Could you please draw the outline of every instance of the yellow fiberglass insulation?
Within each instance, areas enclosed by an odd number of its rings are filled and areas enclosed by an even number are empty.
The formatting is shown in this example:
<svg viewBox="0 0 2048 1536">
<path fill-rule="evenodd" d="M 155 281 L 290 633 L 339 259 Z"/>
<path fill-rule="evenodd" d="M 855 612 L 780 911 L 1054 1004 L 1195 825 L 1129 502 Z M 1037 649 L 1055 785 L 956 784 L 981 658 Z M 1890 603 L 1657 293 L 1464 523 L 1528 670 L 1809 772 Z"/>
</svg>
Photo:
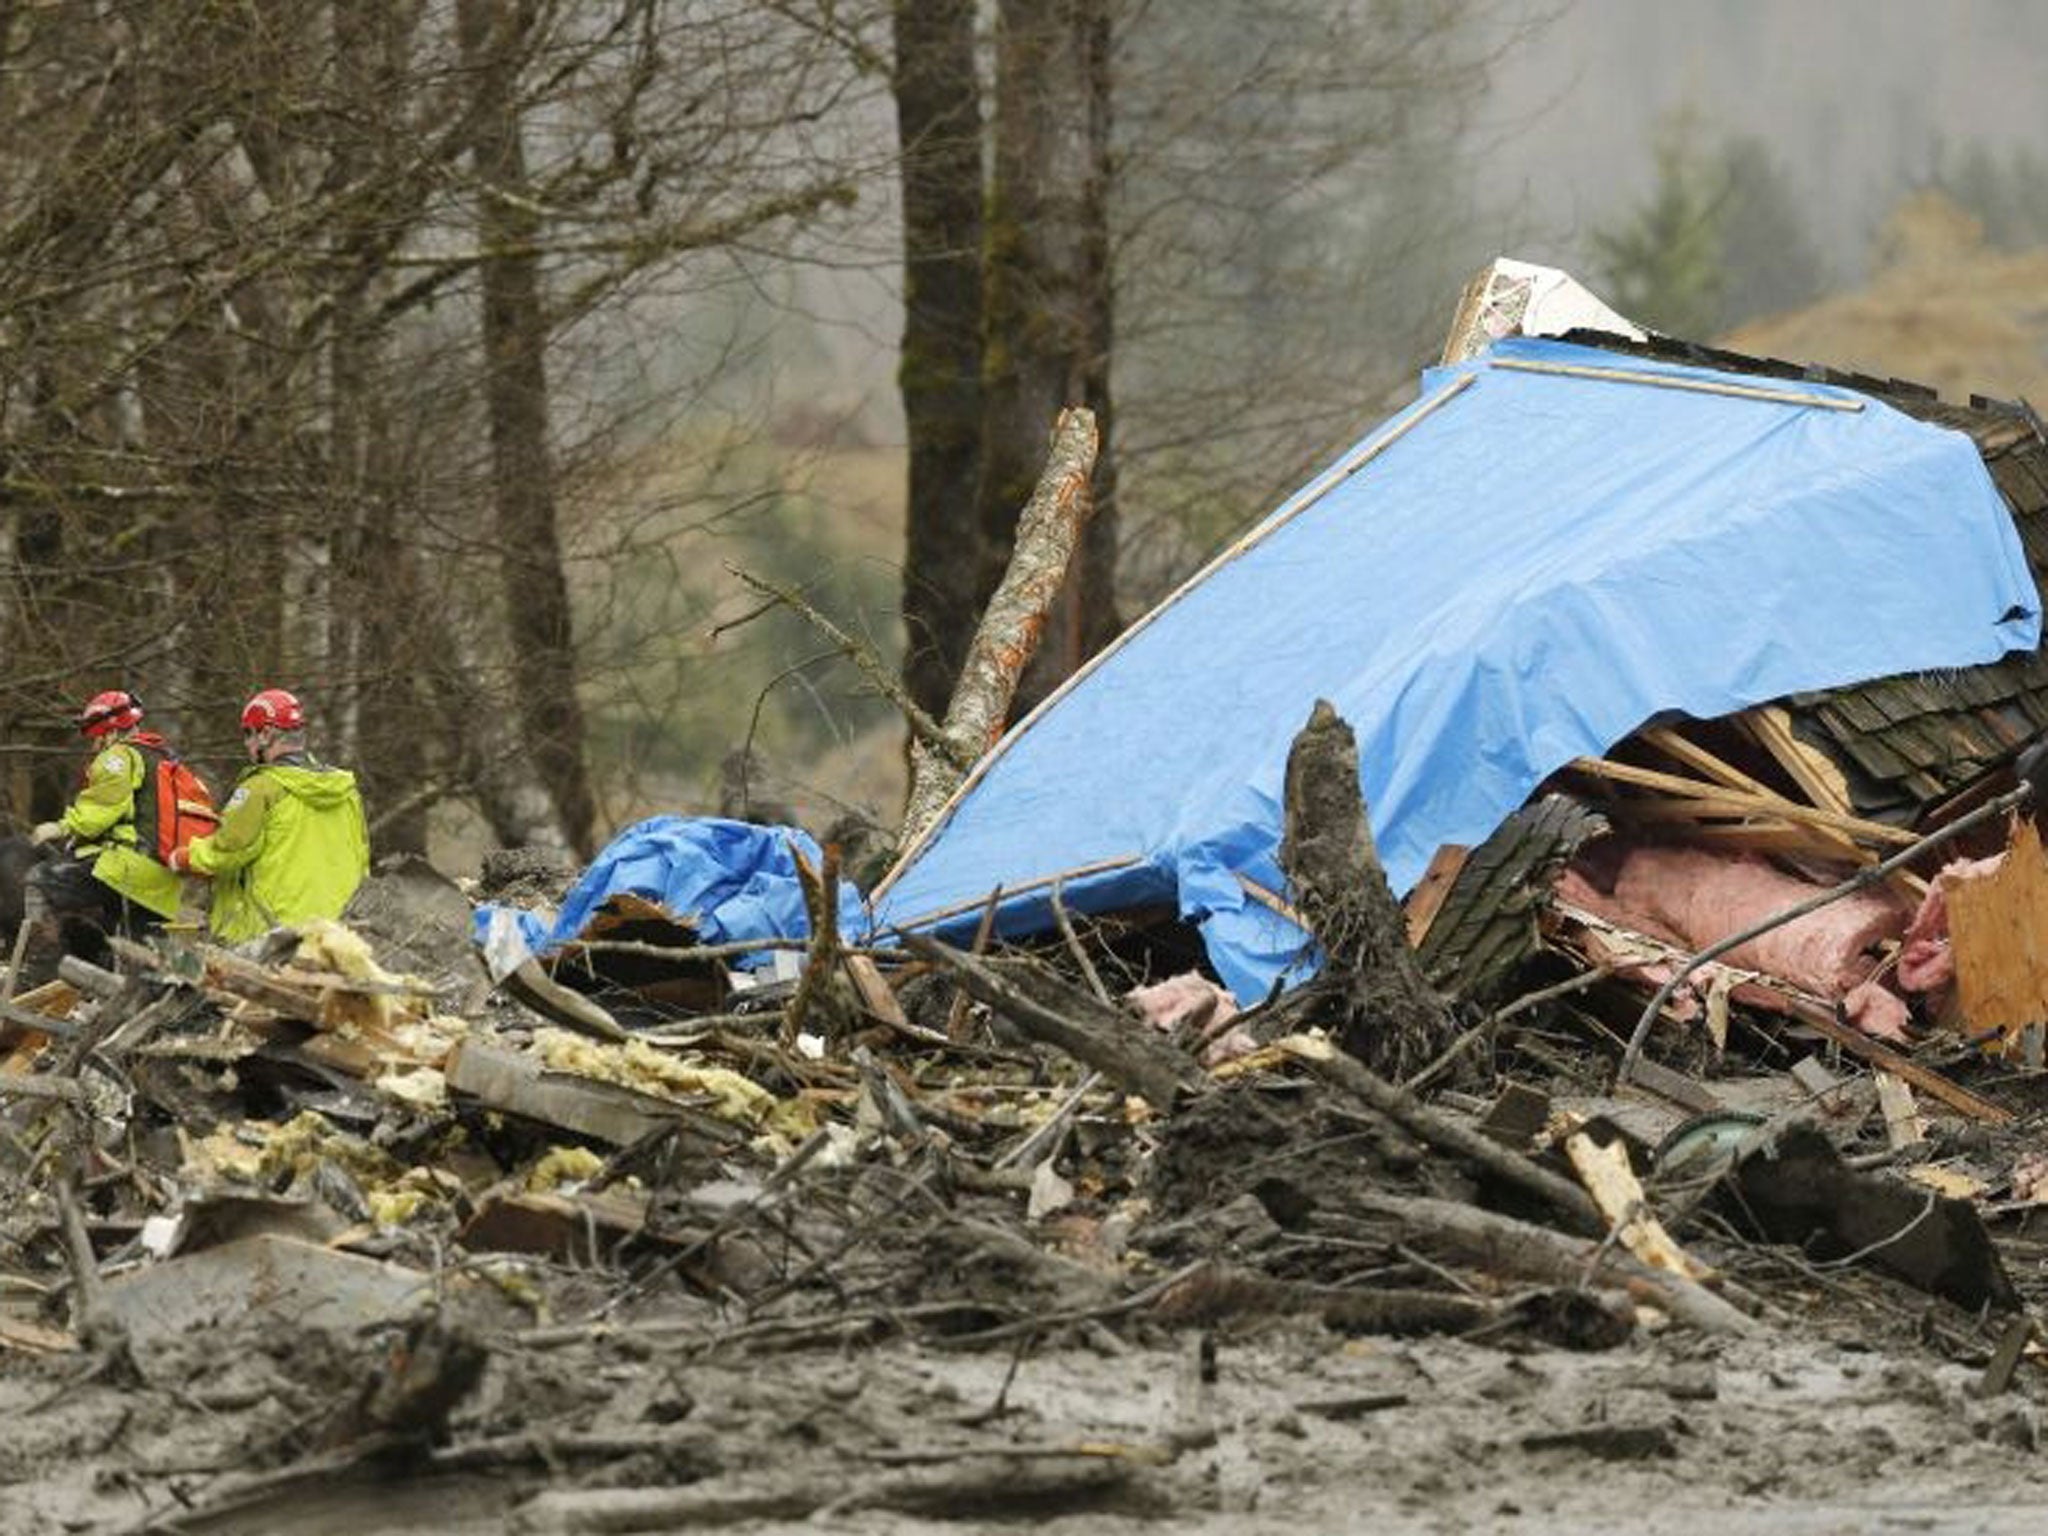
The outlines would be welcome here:
<svg viewBox="0 0 2048 1536">
<path fill-rule="evenodd" d="M 597 1042 L 564 1030 L 549 1028 L 536 1032 L 533 1046 L 549 1069 L 595 1079 L 658 1097 L 699 1103 L 718 1118 L 786 1138 L 800 1139 L 816 1129 L 816 1107 L 802 1100 L 782 1101 L 739 1072 L 728 1068 L 692 1062 L 661 1052 L 639 1039 L 616 1045 Z"/>
</svg>

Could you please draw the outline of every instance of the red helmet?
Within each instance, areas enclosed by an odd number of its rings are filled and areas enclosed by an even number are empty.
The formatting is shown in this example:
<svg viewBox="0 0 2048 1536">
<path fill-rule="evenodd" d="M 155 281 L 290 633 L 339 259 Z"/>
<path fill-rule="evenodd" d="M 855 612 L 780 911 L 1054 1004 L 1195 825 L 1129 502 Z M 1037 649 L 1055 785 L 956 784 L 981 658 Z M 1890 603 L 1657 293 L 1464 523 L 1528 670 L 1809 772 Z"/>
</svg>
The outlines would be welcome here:
<svg viewBox="0 0 2048 1536">
<path fill-rule="evenodd" d="M 83 707 L 77 718 L 78 728 L 86 738 L 95 739 L 111 731 L 132 729 L 142 721 L 143 713 L 141 702 L 133 695 L 123 690 L 109 690 L 97 694 Z"/>
<path fill-rule="evenodd" d="M 282 689 L 272 688 L 259 691 L 245 704 L 241 716 L 241 725 L 244 731 L 268 728 L 284 731 L 297 731 L 304 728 L 305 718 L 302 706 L 294 695 Z"/>
</svg>

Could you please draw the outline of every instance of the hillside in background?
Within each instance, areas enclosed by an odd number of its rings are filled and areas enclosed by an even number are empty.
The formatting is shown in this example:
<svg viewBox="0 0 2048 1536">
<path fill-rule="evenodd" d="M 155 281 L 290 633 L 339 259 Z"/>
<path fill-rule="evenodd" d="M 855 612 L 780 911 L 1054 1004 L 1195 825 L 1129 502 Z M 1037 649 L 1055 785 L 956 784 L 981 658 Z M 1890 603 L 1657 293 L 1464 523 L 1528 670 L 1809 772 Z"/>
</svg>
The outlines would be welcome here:
<svg viewBox="0 0 2048 1536">
<path fill-rule="evenodd" d="M 1496 63 L 1478 174 L 1483 203 L 1499 221 L 1496 237 L 1526 258 L 1562 266 L 1591 282 L 1587 234 L 1653 192 L 1655 173 L 1650 147 L 1657 124 L 1682 111 L 1694 115 L 1702 140 L 1751 136 L 1780 163 L 1796 193 L 1809 238 L 1827 255 L 1835 282 L 1862 281 L 1875 234 L 1904 190 L 1933 183 L 1956 154 L 1970 146 L 2019 152 L 2036 143 L 2048 77 L 2039 66 L 2039 9 L 2025 0 L 1800 0 L 1722 0 L 1695 6 L 1644 4 L 1639 0 L 1573 0 L 1566 4 L 1532 4 L 1524 15 L 1538 23 Z"/>
<path fill-rule="evenodd" d="M 1874 274 L 1866 283 L 1800 310 L 1751 322 L 1721 339 L 1737 351 L 1804 362 L 1813 361 L 1899 378 L 1935 388 L 1943 397 L 1965 402 L 1972 393 L 2007 399 L 2048 400 L 2048 250 L 2000 251 L 1986 245 L 1980 223 L 1938 193 L 1917 194 L 1901 204 L 1887 224 L 1873 253 Z"/>
</svg>

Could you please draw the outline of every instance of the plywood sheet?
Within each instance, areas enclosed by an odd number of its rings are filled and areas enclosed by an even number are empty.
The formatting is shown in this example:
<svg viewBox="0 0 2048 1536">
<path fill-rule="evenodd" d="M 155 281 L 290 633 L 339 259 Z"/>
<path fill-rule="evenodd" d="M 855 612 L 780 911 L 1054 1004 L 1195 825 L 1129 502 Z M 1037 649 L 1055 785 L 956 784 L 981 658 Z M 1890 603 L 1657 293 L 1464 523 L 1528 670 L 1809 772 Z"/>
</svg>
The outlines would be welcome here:
<svg viewBox="0 0 2048 1536">
<path fill-rule="evenodd" d="M 2026 1026 L 2048 1020 L 2048 857 L 2044 857 L 2040 835 L 2030 819 L 2019 818 L 2006 855 L 1992 871 L 1970 877 L 1943 877 L 1959 1003 L 1971 1033 L 1999 1031 L 2002 1045 L 2011 1049 Z"/>
</svg>

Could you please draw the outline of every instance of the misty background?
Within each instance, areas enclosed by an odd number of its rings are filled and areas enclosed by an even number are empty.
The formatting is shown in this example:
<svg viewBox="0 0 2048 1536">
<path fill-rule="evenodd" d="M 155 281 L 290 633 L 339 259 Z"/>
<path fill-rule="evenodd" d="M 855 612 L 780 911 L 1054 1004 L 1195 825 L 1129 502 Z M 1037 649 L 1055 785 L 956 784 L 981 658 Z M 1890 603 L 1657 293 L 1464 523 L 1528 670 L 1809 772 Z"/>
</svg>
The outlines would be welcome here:
<svg viewBox="0 0 2048 1536">
<path fill-rule="evenodd" d="M 1407 398 L 1440 343 L 1464 280 L 1497 254 L 1563 267 L 1634 319 L 1675 334 L 2011 398 L 2035 388 L 2048 334 L 2036 321 L 2039 272 L 1974 270 L 1966 259 L 2029 251 L 2048 241 L 2048 172 L 2035 147 L 2035 128 L 2048 120 L 2048 64 L 2026 0 L 1801 0 L 1720 0 L 1688 7 L 1617 0 L 1499 6 L 1478 14 L 1469 47 L 1484 79 L 1468 101 L 1419 127 L 1406 161 L 1365 166 L 1358 186 L 1326 189 L 1332 201 L 1357 200 L 1361 246 L 1398 224 L 1406 234 L 1347 291 L 1307 283 L 1262 295 L 1274 335 L 1323 334 L 1366 360 L 1293 409 L 1298 436 L 1249 442 L 1257 472 L 1238 474 L 1206 505 L 1145 472 L 1147 423 L 1126 417 L 1121 584 L 1132 617 L 1226 538 Z M 893 368 L 900 321 L 888 233 L 872 229 L 872 265 L 840 248 L 792 274 L 785 301 L 760 312 L 783 420 L 799 415 L 835 443 L 804 483 L 828 523 L 867 532 L 823 559 L 873 576 L 853 620 L 887 653 L 896 642 L 888 593 L 896 529 L 891 456 L 903 430 Z M 785 791 L 881 810 L 900 789 L 888 710 L 817 693 L 809 703 L 828 728 L 807 762 L 781 766 Z M 1904 289 L 1872 298 L 1862 290 L 1902 258 L 1902 227 L 1921 257 Z M 1318 366 L 1288 344 L 1244 359 L 1277 381 Z M 1119 361 L 1119 408 L 1142 392 L 1156 360 Z M 1210 315 L 1184 345 L 1202 354 L 1217 335 L 1242 343 L 1231 317 Z M 1929 304 L 1972 297 L 1978 309 L 1929 336 Z M 1319 215 L 1270 233 L 1277 244 L 1326 238 Z M 1988 305 L 2003 344 L 1980 343 Z M 1854 293 L 1861 306 L 1837 316 L 1826 306 Z M 1119 270 L 1120 296 L 1144 276 Z"/>
<path fill-rule="evenodd" d="M 1612 284 L 1600 238 L 1624 226 L 1658 194 L 1660 135 L 1704 163 L 1735 154 L 1751 185 L 1781 197 L 1786 224 L 1760 230 L 1725 271 L 1732 325 L 1765 313 L 1795 264 L 1818 297 L 1868 280 L 1886 222 L 1910 193 L 1939 187 L 1967 203 L 1993 243 L 2023 248 L 2048 228 L 2048 165 L 2038 146 L 2048 115 L 2048 54 L 2031 0 L 1798 0 L 1710 0 L 1698 5 L 1645 4 L 1638 0 L 1558 0 L 1503 9 L 1488 16 L 1487 83 L 1470 122 L 1433 174 L 1467 181 L 1462 229 L 1445 232 L 1443 269 L 1430 274 L 1430 322 L 1449 319 L 1461 280 L 1495 254 L 1560 266 L 1603 294 Z M 816 270 L 796 280 L 784 344 L 808 391 L 881 430 L 901 426 L 892 373 L 898 327 L 894 269 L 879 257 L 872 271 Z"/>
<path fill-rule="evenodd" d="M 1686 6 L 1607 0 L 618 0 L 282 0 L 259 11 L 193 0 L 63 0 L 4 13 L 15 88 L 0 97 L 0 459 L 0 822 L 33 826 L 71 794 L 79 701 L 126 686 L 197 763 L 226 778 L 239 760 L 234 711 L 255 687 L 287 685 L 308 699 L 320 752 L 359 770 L 379 851 L 428 852 L 459 873 L 491 846 L 554 845 L 586 856 L 631 821 L 665 812 L 894 830 L 904 797 L 905 713 L 876 679 L 896 673 L 925 713 L 940 715 L 1064 404 L 1087 403 L 1104 427 L 1096 506 L 1025 696 L 1054 683 L 1414 393 L 1470 277 L 1501 254 L 1561 267 L 1637 323 L 1701 342 L 1913 380 L 1951 395 L 2048 398 L 2048 167 L 2033 142 L 2048 92 L 2036 5 L 2014 0 L 1730 0 Z M 785 596 L 797 594 L 879 663 L 865 670 Z"/>
<path fill-rule="evenodd" d="M 1812 241 L 1838 283 L 1867 277 L 1871 244 L 1888 213 L 1908 191 L 1962 175 L 1983 156 L 2001 165 L 2033 165 L 2041 126 L 2048 121 L 2048 72 L 2039 28 L 2042 12 L 2026 0 L 1948 0 L 1936 6 L 1901 0 L 1714 0 L 1698 5 L 1639 4 L 1624 0 L 1575 0 L 1502 58 L 1496 69 L 1483 131 L 1499 137 L 1479 168 L 1482 202 L 1497 210 L 1499 237 L 1517 240 L 1525 258 L 1577 269 L 1588 265 L 1593 234 L 1655 191 L 1655 133 L 1677 113 L 1693 113 L 1699 149 L 1727 139 L 1754 138 L 1782 173 Z"/>
</svg>

